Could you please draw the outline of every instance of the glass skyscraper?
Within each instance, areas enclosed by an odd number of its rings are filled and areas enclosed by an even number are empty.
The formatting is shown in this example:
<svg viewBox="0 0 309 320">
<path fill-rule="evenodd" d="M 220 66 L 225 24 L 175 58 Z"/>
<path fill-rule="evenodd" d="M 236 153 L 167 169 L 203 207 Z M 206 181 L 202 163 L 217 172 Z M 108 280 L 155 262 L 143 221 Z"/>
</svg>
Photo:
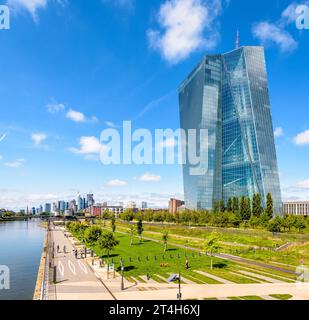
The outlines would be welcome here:
<svg viewBox="0 0 309 320">
<path fill-rule="evenodd" d="M 179 91 L 180 114 L 181 128 L 188 132 L 189 129 L 196 129 L 198 134 L 200 129 L 207 129 L 208 133 L 208 162 L 200 165 L 208 168 L 207 173 L 200 175 L 190 175 L 190 163 L 183 165 L 183 171 L 185 200 L 187 208 L 204 209 L 211 209 L 215 200 L 223 199 L 226 203 L 227 198 L 245 196 L 252 198 L 255 193 L 260 193 L 265 206 L 267 193 L 271 193 L 274 201 L 274 208 L 277 213 L 281 212 L 282 202 L 272 121 L 264 52 L 264 48 L 255 46 L 245 46 L 224 54 L 205 56 L 201 63 L 196 67 L 180 86 Z M 199 135 L 197 135 L 197 150 L 199 150 Z"/>
</svg>

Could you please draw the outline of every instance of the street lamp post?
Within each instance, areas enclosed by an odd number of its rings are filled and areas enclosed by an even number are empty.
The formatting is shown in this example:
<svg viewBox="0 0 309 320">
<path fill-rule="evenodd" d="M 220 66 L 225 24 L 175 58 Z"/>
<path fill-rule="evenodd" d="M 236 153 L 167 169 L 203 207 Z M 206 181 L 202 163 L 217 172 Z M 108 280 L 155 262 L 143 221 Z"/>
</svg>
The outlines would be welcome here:
<svg viewBox="0 0 309 320">
<path fill-rule="evenodd" d="M 179 271 L 178 280 L 178 287 L 179 291 L 177 295 L 177 299 L 180 300 L 181 300 L 182 296 L 181 289 L 181 275 Z"/>
<path fill-rule="evenodd" d="M 121 265 L 121 289 L 123 292 L 124 288 L 124 267 L 122 263 Z"/>
</svg>

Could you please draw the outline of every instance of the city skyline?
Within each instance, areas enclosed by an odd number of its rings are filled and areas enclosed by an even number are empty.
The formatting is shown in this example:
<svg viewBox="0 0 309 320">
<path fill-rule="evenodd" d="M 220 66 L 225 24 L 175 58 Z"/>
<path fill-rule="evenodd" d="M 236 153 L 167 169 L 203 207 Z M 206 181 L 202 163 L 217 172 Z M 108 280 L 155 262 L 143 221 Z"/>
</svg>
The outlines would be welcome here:
<svg viewBox="0 0 309 320">
<path fill-rule="evenodd" d="M 27 205 L 36 207 L 42 203 L 75 198 L 77 193 L 95 193 L 97 198 L 112 202 L 146 201 L 150 207 L 166 206 L 170 198 L 183 199 L 182 172 L 181 165 L 158 166 L 154 165 L 133 166 L 103 166 L 98 159 L 100 146 L 99 138 L 102 130 L 108 128 L 120 128 L 123 121 L 131 120 L 134 128 L 144 128 L 151 130 L 158 128 L 179 128 L 177 86 L 205 54 L 231 51 L 235 46 L 235 34 L 239 28 L 239 45 L 265 45 L 270 93 L 283 200 L 309 199 L 309 178 L 306 160 L 309 155 L 309 114 L 307 94 L 309 65 L 305 63 L 309 47 L 308 43 L 309 32 L 297 30 L 295 22 L 296 1 L 244 3 L 239 0 L 231 1 L 175 1 L 157 0 L 149 2 L 133 1 L 122 2 L 94 1 L 86 5 L 80 0 L 75 1 L 36 1 L 31 8 L 18 1 L 13 6 L 5 0 L 11 8 L 11 29 L 0 31 L 2 70 L 2 80 L 0 86 L 1 104 L 0 133 L 0 175 L 2 182 L 0 189 L 0 207 L 17 210 Z M 189 32 L 181 37 L 175 37 L 179 25 L 188 28 Z M 190 29 L 191 19 L 196 20 L 196 28 Z M 184 15 L 173 15 L 183 9 Z M 244 17 L 238 10 L 249 13 Z"/>
</svg>

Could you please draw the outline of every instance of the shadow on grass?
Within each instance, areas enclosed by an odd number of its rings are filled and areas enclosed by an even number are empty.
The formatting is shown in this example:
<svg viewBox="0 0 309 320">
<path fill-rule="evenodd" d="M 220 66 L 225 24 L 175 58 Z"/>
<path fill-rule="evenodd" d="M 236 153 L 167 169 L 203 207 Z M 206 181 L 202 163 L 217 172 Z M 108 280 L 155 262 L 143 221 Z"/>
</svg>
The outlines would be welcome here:
<svg viewBox="0 0 309 320">
<path fill-rule="evenodd" d="M 111 259 L 119 256 L 119 254 L 110 254 L 109 256 L 107 255 L 102 255 L 101 258 L 107 259 Z"/>
<path fill-rule="evenodd" d="M 215 268 L 221 269 L 227 267 L 227 264 L 223 262 L 216 262 L 218 263 L 214 263 L 213 266 Z"/>
</svg>

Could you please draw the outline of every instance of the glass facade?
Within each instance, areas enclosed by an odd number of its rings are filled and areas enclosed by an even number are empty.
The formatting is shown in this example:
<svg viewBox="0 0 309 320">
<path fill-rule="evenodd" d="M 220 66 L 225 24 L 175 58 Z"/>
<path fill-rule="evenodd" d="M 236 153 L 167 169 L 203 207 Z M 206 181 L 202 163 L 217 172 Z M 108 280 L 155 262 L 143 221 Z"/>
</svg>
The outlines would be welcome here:
<svg viewBox="0 0 309 320">
<path fill-rule="evenodd" d="M 264 53 L 263 47 L 243 47 L 225 54 L 206 56 L 198 66 L 179 87 L 179 96 L 181 128 L 187 131 L 191 129 L 208 129 L 208 169 L 205 174 L 198 176 L 190 176 L 190 164 L 184 164 L 183 169 L 185 201 L 188 208 L 208 209 L 212 208 L 214 200 L 226 200 L 230 197 L 248 196 L 252 198 L 254 193 L 261 193 L 265 206 L 267 192 L 271 192 L 276 212 L 281 212 L 282 203 L 273 130 Z"/>
</svg>

